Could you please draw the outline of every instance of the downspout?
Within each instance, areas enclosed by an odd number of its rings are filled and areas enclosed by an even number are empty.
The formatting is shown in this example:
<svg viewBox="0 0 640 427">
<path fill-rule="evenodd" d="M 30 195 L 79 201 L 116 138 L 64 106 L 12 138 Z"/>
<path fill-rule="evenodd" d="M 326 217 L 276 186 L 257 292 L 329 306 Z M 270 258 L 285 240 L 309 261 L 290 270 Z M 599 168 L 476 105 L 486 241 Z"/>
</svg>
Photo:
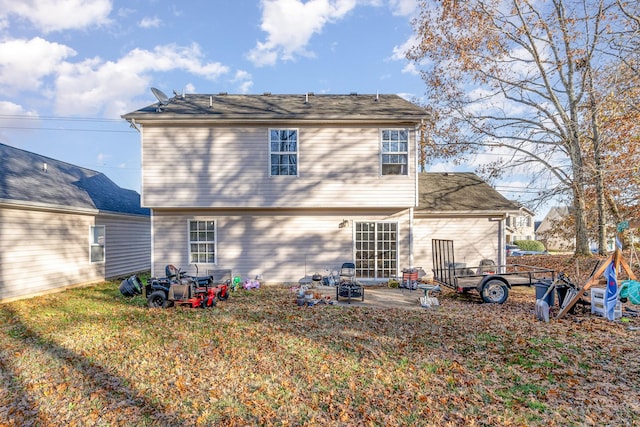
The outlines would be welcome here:
<svg viewBox="0 0 640 427">
<path fill-rule="evenodd" d="M 414 147 L 415 158 L 414 161 L 415 174 L 414 187 L 414 206 L 409 209 L 409 249 L 409 267 L 413 269 L 414 263 L 414 252 L 413 248 L 414 238 L 414 229 L 413 225 L 414 213 L 414 208 L 419 206 L 419 156 L 419 134 L 423 124 L 424 119 L 421 119 L 420 124 L 414 127 L 415 138 Z"/>
<path fill-rule="evenodd" d="M 155 278 L 155 258 L 154 253 L 155 253 L 154 249 L 155 247 L 154 240 L 155 242 L 154 236 L 155 238 L 154 227 L 154 209 L 150 209 L 150 224 L 151 230 L 150 228 L 151 252 L 151 267 L 150 265 L 151 271 L 151 276 Z"/>
<path fill-rule="evenodd" d="M 413 227 L 414 209 L 412 206 L 409 210 L 409 263 L 409 267 L 412 268 L 414 267 L 414 263 L 413 242 Z"/>
<path fill-rule="evenodd" d="M 415 183 L 414 181 L 415 189 L 414 194 L 415 198 L 414 202 L 414 206 L 417 207 L 419 206 L 419 169 L 418 171 L 419 165 L 419 145 L 420 129 L 422 129 L 424 120 L 421 118 L 420 125 L 416 125 L 414 129 L 415 131 L 415 145 L 414 150 L 415 154 L 414 165 L 416 173 L 415 174 Z"/>
</svg>

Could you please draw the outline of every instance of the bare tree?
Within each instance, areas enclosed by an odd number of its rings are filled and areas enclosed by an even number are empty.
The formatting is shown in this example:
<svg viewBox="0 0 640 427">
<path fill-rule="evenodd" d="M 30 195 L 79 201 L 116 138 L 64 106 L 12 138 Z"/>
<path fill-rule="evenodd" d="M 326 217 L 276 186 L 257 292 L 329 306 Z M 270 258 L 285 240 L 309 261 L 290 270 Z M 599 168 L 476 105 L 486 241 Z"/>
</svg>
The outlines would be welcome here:
<svg viewBox="0 0 640 427">
<path fill-rule="evenodd" d="M 427 89 L 426 107 L 431 110 L 434 119 L 427 131 L 429 138 L 424 141 L 425 158 L 452 158 L 491 150 L 498 158 L 484 165 L 482 171 L 488 178 L 515 172 L 531 176 L 532 186 L 540 189 L 531 200 L 540 202 L 561 196 L 571 201 L 577 254 L 589 253 L 588 228 L 587 208 L 586 187 L 593 183 L 593 171 L 603 166 L 587 167 L 601 161 L 598 115 L 599 101 L 594 92 L 599 69 L 620 60 L 621 50 L 612 45 L 612 29 L 622 31 L 630 17 L 620 12 L 621 0 L 552 0 L 545 2 L 522 0 L 441 0 L 422 3 L 421 16 L 415 23 L 420 42 L 407 56 L 420 64 Z"/>
</svg>

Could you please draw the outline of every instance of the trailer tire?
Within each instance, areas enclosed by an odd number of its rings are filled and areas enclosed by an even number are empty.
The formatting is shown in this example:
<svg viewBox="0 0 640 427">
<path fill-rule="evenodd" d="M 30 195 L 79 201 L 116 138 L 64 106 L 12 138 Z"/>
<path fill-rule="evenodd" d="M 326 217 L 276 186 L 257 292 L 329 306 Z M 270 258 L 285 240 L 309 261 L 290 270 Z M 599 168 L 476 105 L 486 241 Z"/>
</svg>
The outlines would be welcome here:
<svg viewBox="0 0 640 427">
<path fill-rule="evenodd" d="M 500 280 L 493 279 L 486 282 L 482 287 L 481 294 L 482 298 L 485 303 L 492 303 L 503 304 L 507 300 L 509 293 L 509 288 L 507 284 Z"/>
</svg>

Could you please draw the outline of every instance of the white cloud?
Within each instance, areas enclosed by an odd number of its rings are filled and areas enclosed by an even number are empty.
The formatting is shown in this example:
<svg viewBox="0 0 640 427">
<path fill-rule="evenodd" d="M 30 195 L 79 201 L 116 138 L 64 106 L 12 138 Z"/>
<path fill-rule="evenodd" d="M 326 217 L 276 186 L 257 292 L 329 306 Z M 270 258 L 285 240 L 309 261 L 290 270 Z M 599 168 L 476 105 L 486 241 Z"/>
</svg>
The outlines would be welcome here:
<svg viewBox="0 0 640 427">
<path fill-rule="evenodd" d="M 393 14 L 399 16 L 410 16 L 414 14 L 418 7 L 418 2 L 415 0 L 390 0 L 389 2 Z"/>
<path fill-rule="evenodd" d="M 255 48 L 250 51 L 246 57 L 257 66 L 273 65 L 278 60 L 292 60 L 299 56 L 313 56 L 312 52 L 307 51 L 307 46 L 312 36 L 321 32 L 325 25 L 340 20 L 356 6 L 356 0 L 311 0 L 304 3 L 300 0 L 262 0 L 263 12 L 261 29 L 268 34 L 265 42 L 258 41 Z"/>
<path fill-rule="evenodd" d="M 419 75 L 420 71 L 415 63 L 411 62 L 406 64 L 403 68 L 401 72 L 404 74 Z"/>
<path fill-rule="evenodd" d="M 138 23 L 139 27 L 147 29 L 150 28 L 159 28 L 162 24 L 162 20 L 157 17 L 145 17 Z"/>
<path fill-rule="evenodd" d="M 252 76 L 251 74 L 243 70 L 237 70 L 235 74 L 231 80 L 231 82 L 239 84 L 238 89 L 238 93 L 248 93 L 253 85 Z"/>
<path fill-rule="evenodd" d="M 407 39 L 404 43 L 398 46 L 394 46 L 392 56 L 388 59 L 393 60 L 406 60 L 406 53 L 418 44 L 418 37 L 414 34 Z"/>
<path fill-rule="evenodd" d="M 154 72 L 166 72 L 176 70 L 183 70 L 213 81 L 229 71 L 227 66 L 214 62 L 203 62 L 203 56 L 198 46 L 194 44 L 188 47 L 172 45 L 158 46 L 153 51 L 134 49 L 125 56 L 116 61 L 104 61 L 99 58 L 88 59 L 78 63 L 66 63 L 61 65 L 56 83 L 57 96 L 55 109 L 57 114 L 66 115 L 72 114 L 95 115 L 100 113 L 108 117 L 116 117 L 130 109 L 128 105 L 132 99 L 146 92 Z"/>
<path fill-rule="evenodd" d="M 0 141 L 5 142 L 12 141 L 16 133 L 23 132 L 30 132 L 30 129 L 37 129 L 40 124 L 37 113 L 33 111 L 27 111 L 20 105 L 7 101 L 0 101 Z M 24 128 L 22 129 L 11 129 L 15 127 Z M 20 119 L 16 119 L 16 117 L 20 117 Z"/>
<path fill-rule="evenodd" d="M 29 22 L 44 33 L 72 29 L 82 29 L 94 26 L 106 25 L 110 23 L 109 15 L 112 8 L 111 0 L 23 0 L 19 1 L 13 0 L 0 0 L 0 21 L 6 20 L 8 16 L 13 15 Z"/>
<path fill-rule="evenodd" d="M 110 154 L 100 153 L 99 153 L 96 160 L 99 165 L 103 165 L 107 163 L 112 156 Z"/>
<path fill-rule="evenodd" d="M 248 93 L 253 85 L 253 81 L 244 81 L 239 87 L 239 93 L 245 94 Z"/>
<path fill-rule="evenodd" d="M 0 87 L 3 93 L 15 93 L 21 90 L 39 90 L 45 76 L 56 73 L 64 59 L 75 56 L 76 52 L 67 46 L 45 40 L 41 38 L 36 38 L 29 40 L 17 39 L 0 42 Z"/>
<path fill-rule="evenodd" d="M 135 9 L 127 8 L 120 8 L 117 13 L 119 17 L 124 18 L 126 18 L 130 16 L 136 12 L 136 10 Z"/>
<path fill-rule="evenodd" d="M 394 46 L 392 54 L 387 60 L 394 61 L 404 61 L 408 63 L 402 68 L 402 73 L 406 74 L 415 75 L 420 75 L 420 71 L 417 64 L 414 62 L 407 62 L 408 60 L 406 56 L 407 52 L 409 51 L 418 44 L 418 37 L 414 34 L 407 39 L 403 44 Z M 429 60 L 423 60 L 420 64 L 421 66 L 427 64 Z"/>
</svg>

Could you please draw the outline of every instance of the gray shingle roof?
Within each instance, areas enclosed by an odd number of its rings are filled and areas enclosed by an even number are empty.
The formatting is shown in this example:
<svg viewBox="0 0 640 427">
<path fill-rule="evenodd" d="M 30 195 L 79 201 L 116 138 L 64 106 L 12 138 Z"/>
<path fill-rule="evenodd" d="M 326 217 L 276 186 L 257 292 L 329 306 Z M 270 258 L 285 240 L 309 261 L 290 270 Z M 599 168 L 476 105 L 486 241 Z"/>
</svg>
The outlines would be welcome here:
<svg viewBox="0 0 640 427">
<path fill-rule="evenodd" d="M 173 97 L 167 105 L 156 103 L 122 116 L 126 119 L 146 120 L 181 119 L 233 120 L 308 120 L 369 121 L 390 120 L 417 123 L 428 116 L 424 109 L 396 95 L 324 95 L 286 95 L 266 94 L 262 95 L 194 94 L 186 94 Z"/>
<path fill-rule="evenodd" d="M 459 173 L 419 173 L 419 205 L 415 213 L 464 212 L 470 213 L 477 212 L 517 212 L 520 207 L 517 203 L 510 201 L 473 173 L 467 172 Z"/>
<path fill-rule="evenodd" d="M 123 189 L 101 173 L 6 145 L 0 143 L 0 201 L 21 202 L 67 208 L 86 209 L 128 214 L 149 215 L 149 209 L 141 208 L 139 194 L 132 190 Z M 44 171 L 44 164 L 48 165 Z"/>
</svg>

